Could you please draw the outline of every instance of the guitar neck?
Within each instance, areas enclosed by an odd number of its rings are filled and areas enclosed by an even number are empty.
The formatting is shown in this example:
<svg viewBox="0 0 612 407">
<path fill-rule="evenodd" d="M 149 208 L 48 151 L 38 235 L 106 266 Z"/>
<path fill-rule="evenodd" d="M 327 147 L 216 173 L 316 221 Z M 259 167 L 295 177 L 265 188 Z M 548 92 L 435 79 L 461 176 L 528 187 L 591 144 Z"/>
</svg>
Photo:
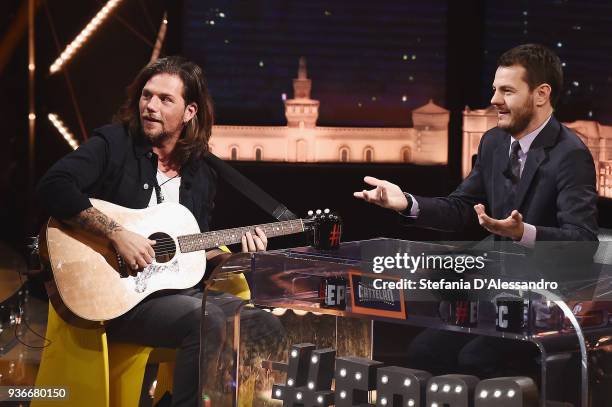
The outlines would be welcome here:
<svg viewBox="0 0 612 407">
<path fill-rule="evenodd" d="M 258 227 L 264 231 L 267 237 L 271 237 L 282 236 L 299 233 L 305 230 L 303 219 L 296 219 L 294 220 L 284 221 L 265 224 L 242 227 L 181 236 L 178 237 L 179 246 L 182 253 L 186 253 L 196 251 L 208 249 L 220 246 L 233 244 L 241 242 L 241 238 L 246 232 L 250 232 L 255 236 L 255 228 Z"/>
</svg>

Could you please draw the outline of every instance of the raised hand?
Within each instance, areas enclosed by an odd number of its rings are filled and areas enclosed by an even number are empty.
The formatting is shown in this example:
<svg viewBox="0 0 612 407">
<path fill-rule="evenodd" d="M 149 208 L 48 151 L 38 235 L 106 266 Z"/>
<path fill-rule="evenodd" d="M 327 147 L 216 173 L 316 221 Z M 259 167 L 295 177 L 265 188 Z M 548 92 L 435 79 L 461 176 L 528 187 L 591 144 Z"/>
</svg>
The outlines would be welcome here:
<svg viewBox="0 0 612 407">
<path fill-rule="evenodd" d="M 354 192 L 354 197 L 358 198 L 385 208 L 397 211 L 404 211 L 408 206 L 408 200 L 402 191 L 399 186 L 384 180 L 380 180 L 370 176 L 365 176 L 364 182 L 376 188 L 373 189 Z"/>
<path fill-rule="evenodd" d="M 518 241 L 523 237 L 524 229 L 523 217 L 517 210 L 513 210 L 509 217 L 500 220 L 489 217 L 486 213 L 484 205 L 478 204 L 473 207 L 477 214 L 480 225 L 491 233 Z"/>
</svg>

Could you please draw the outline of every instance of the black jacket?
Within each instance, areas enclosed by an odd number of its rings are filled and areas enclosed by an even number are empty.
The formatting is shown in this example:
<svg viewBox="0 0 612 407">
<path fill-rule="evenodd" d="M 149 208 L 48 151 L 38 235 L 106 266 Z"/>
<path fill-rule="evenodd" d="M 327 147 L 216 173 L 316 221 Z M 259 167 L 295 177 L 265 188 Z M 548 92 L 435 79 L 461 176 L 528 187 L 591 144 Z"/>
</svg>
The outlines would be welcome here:
<svg viewBox="0 0 612 407">
<path fill-rule="evenodd" d="M 597 208 L 596 177 L 593 159 L 588 149 L 573 132 L 552 118 L 537 136 L 529 148 L 514 207 L 523 215 L 524 221 L 536 227 L 536 241 L 597 241 Z M 478 203 L 484 204 L 487 213 L 498 219 L 504 218 L 505 180 L 504 171 L 507 167 L 509 159 L 510 135 L 497 127 L 483 134 L 474 168 L 465 180 L 448 197 L 434 198 L 415 196 L 419 206 L 419 216 L 409 222 L 415 225 L 443 230 L 460 231 L 470 224 L 477 224 L 477 218 L 473 206 Z"/>
<path fill-rule="evenodd" d="M 147 207 L 156 183 L 157 157 L 149 143 L 143 137 L 131 137 L 122 125 L 114 124 L 95 129 L 93 136 L 76 150 L 68 154 L 51 167 L 39 182 L 37 192 L 42 205 L 50 215 L 59 219 L 70 218 L 92 206 L 88 198 L 96 198 L 108 201 L 128 208 L 139 209 Z M 210 218 L 216 187 L 216 173 L 207 165 L 204 158 L 188 161 L 180 171 L 181 179 L 179 201 L 193 213 L 202 231 L 208 231 Z"/>
</svg>

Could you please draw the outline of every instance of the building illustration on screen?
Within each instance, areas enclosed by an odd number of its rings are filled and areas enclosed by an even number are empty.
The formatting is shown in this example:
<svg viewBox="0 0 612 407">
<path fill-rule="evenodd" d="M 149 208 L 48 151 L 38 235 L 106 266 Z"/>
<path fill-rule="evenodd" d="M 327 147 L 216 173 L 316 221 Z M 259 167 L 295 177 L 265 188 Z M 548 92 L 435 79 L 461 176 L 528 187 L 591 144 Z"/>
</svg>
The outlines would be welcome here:
<svg viewBox="0 0 612 407">
<path fill-rule="evenodd" d="M 447 165 L 449 111 L 435 104 L 432 100 L 412 112 L 413 128 L 329 127 L 318 126 L 317 121 L 321 102 L 311 98 L 312 79 L 308 79 L 306 61 L 302 56 L 299 61 L 298 77 L 293 80 L 294 98 L 285 100 L 285 114 L 287 121 L 286 126 L 248 126 L 214 125 L 210 144 L 212 152 L 223 159 L 232 160 L 298 162 L 375 162 L 384 163 L 401 162 L 425 165 Z"/>
<path fill-rule="evenodd" d="M 603 125 L 598 122 L 589 120 L 579 120 L 574 122 L 563 124 L 574 131 L 589 149 L 595 162 L 597 177 L 597 189 L 600 196 L 612 198 L 612 126 Z M 485 109 L 472 110 L 467 106 L 463 112 L 463 139 L 462 162 L 462 175 L 464 179 L 471 170 L 482 134 L 497 125 L 497 112 L 493 106 Z"/>
</svg>

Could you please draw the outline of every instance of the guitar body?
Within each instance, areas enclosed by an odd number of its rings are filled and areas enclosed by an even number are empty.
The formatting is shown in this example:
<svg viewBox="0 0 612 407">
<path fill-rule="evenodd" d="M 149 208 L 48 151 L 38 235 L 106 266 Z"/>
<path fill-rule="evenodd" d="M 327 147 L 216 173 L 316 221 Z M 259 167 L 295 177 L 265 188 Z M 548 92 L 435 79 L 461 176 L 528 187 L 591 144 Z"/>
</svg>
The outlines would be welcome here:
<svg viewBox="0 0 612 407">
<path fill-rule="evenodd" d="M 129 268 L 122 265 L 112 245 L 109 241 L 51 218 L 41 234 L 41 254 L 49 264 L 55 287 L 48 290 L 53 304 L 62 303 L 74 316 L 90 321 L 106 321 L 117 317 L 127 312 L 152 293 L 167 289 L 182 289 L 194 286 L 203 278 L 206 264 L 205 252 L 201 251 L 181 253 L 177 239 L 180 235 L 200 233 L 198 223 L 189 210 L 178 203 L 164 203 L 145 209 L 129 209 L 105 201 L 90 199 L 93 206 L 129 230 L 156 240 L 156 261 L 133 276 L 128 274 Z M 63 307 L 55 306 L 59 313 Z"/>
</svg>

